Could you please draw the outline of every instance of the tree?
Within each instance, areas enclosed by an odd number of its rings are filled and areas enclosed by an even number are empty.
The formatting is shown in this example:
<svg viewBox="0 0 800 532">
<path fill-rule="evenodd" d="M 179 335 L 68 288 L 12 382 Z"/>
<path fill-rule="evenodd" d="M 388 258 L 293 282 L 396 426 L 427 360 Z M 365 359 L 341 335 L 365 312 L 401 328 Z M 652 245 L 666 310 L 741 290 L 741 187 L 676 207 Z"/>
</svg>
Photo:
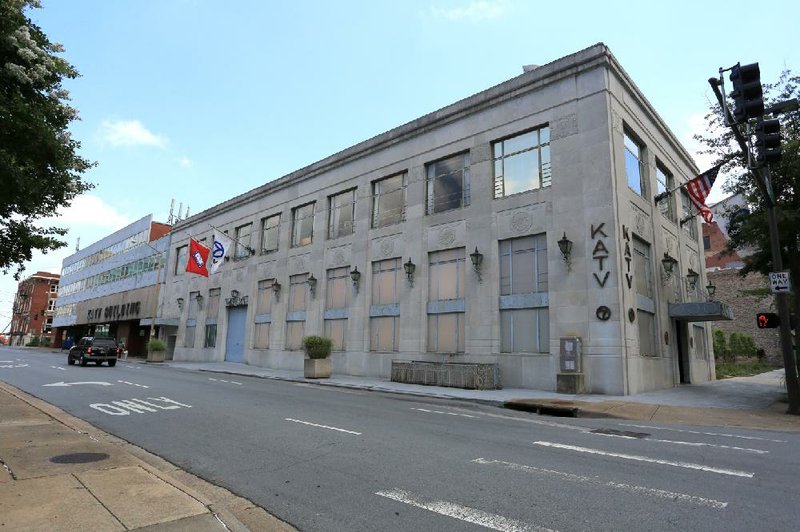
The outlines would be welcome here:
<svg viewBox="0 0 800 532">
<path fill-rule="evenodd" d="M 728 250 L 748 249 L 751 253 L 744 258 L 745 266 L 739 273 L 744 276 L 751 272 L 758 272 L 765 275 L 774 270 L 769 238 L 767 199 L 754 180 L 758 178 L 747 170 L 747 154 L 742 153 L 734 140 L 732 131 L 724 126 L 723 115 L 719 105 L 713 105 L 706 117 L 710 133 L 694 137 L 706 147 L 703 152 L 715 156 L 715 163 L 726 163 L 722 170 L 731 177 L 725 188 L 726 192 L 742 195 L 749 207 L 749 211 L 729 212 L 730 218 Z M 800 110 L 780 115 L 782 139 L 782 158 L 770 166 L 782 260 L 785 267 L 789 268 L 794 294 L 792 305 L 796 316 L 800 316 L 800 297 L 796 297 L 798 283 L 800 279 Z M 800 97 L 800 78 L 787 70 L 782 73 L 777 83 L 764 85 L 765 105 Z M 795 341 L 795 361 L 800 357 L 800 342 Z"/>
<path fill-rule="evenodd" d="M 69 94 L 62 86 L 63 79 L 75 79 L 79 74 L 67 61 L 57 56 L 63 49 L 59 44 L 50 42 L 44 32 L 29 19 L 26 9 L 41 7 L 38 0 L 0 0 L 0 192 L 0 269 L 4 274 L 16 269 L 14 277 L 18 280 L 26 262 L 30 260 L 35 249 L 45 253 L 65 246 L 66 242 L 57 238 L 66 234 L 67 229 L 58 227 L 40 227 L 39 222 L 44 218 L 55 216 L 57 208 L 69 206 L 74 197 L 92 188 L 92 184 L 82 181 L 81 174 L 94 165 L 76 154 L 81 144 L 72 138 L 67 128 L 79 115 L 69 104 Z"/>
</svg>

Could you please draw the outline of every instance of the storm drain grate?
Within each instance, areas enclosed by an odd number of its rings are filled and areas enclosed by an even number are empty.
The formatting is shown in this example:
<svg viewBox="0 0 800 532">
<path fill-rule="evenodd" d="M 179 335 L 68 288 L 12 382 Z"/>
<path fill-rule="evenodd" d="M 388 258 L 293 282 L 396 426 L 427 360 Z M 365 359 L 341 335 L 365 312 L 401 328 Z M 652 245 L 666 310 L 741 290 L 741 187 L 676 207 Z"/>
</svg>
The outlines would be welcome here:
<svg viewBox="0 0 800 532">
<path fill-rule="evenodd" d="M 78 464 L 96 462 L 108 459 L 109 455 L 105 453 L 70 453 L 72 454 L 67 454 L 55 456 L 49 459 L 52 463 L 65 464 Z"/>
<path fill-rule="evenodd" d="M 610 429 L 601 428 L 590 431 L 591 433 L 625 437 L 632 438 L 644 439 L 650 436 L 650 434 L 646 433 L 629 431 L 625 431 Z"/>
</svg>

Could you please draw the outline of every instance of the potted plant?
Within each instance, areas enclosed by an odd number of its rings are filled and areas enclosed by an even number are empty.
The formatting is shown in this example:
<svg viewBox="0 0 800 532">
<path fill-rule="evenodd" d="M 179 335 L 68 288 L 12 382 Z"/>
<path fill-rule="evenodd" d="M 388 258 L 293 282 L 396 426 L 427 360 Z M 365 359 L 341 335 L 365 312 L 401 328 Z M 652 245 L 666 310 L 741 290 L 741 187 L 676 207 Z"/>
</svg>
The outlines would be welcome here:
<svg viewBox="0 0 800 532">
<path fill-rule="evenodd" d="M 303 337 L 303 345 L 305 353 L 309 357 L 304 360 L 304 378 L 329 378 L 331 375 L 331 364 L 330 355 L 332 347 L 332 339 L 320 336 L 313 335 Z"/>
<path fill-rule="evenodd" d="M 164 362 L 164 355 L 166 348 L 166 344 L 158 338 L 153 338 L 148 341 L 147 347 L 147 362 Z"/>
</svg>

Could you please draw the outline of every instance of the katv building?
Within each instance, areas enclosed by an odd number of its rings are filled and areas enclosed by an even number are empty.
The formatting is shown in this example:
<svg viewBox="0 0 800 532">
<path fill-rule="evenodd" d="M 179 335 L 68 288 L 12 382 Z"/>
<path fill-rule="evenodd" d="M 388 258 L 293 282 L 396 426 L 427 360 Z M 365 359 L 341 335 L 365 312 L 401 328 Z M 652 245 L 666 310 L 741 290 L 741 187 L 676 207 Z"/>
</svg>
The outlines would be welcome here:
<svg viewBox="0 0 800 532">
<path fill-rule="evenodd" d="M 708 297 L 698 217 L 680 221 L 694 210 L 686 193 L 678 191 L 656 204 L 654 196 L 694 179 L 701 171 L 605 45 L 601 43 L 543 66 L 524 68 L 523 74 L 358 144 L 185 219 L 173 227 L 170 256 L 162 299 L 164 320 L 177 323 L 175 361 L 228 361 L 256 366 L 297 370 L 303 367 L 302 337 L 321 334 L 334 340 L 333 373 L 394 379 L 393 366 L 411 362 L 443 369 L 488 366 L 502 386 L 607 394 L 629 394 L 715 379 L 709 320 L 727 319 L 729 310 Z M 222 266 L 208 277 L 185 273 L 190 237 L 211 244 L 213 230 L 223 231 L 235 242 Z"/>
<path fill-rule="evenodd" d="M 153 221 L 150 214 L 63 259 L 57 302 L 54 313 L 53 327 L 57 329 L 57 347 L 71 337 L 76 343 L 82 336 L 112 336 L 125 346 L 131 356 L 144 356 L 150 335 L 152 317 L 158 315 L 157 305 L 160 286 L 164 281 L 164 266 L 169 248 L 169 225 Z M 157 327 L 152 330 L 157 335 L 160 331 Z"/>
</svg>

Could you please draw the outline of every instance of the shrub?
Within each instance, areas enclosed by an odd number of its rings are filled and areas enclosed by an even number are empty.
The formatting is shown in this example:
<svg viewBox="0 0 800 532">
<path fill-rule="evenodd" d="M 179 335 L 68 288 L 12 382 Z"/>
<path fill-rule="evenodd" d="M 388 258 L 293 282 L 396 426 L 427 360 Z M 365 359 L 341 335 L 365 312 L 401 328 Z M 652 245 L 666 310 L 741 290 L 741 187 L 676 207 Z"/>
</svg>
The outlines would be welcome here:
<svg viewBox="0 0 800 532">
<path fill-rule="evenodd" d="M 153 338 L 148 341 L 147 348 L 148 352 L 162 352 L 166 350 L 166 344 L 158 338 Z"/>
<path fill-rule="evenodd" d="M 28 347 L 37 347 L 40 345 L 40 341 L 38 336 L 33 336 L 30 341 L 25 345 Z"/>
<path fill-rule="evenodd" d="M 733 356 L 752 357 L 756 355 L 756 347 L 754 339 L 747 334 L 736 332 L 731 333 L 729 343 L 730 347 L 730 351 Z"/>
<path fill-rule="evenodd" d="M 324 359 L 329 357 L 332 349 L 332 339 L 325 337 L 312 335 L 303 337 L 303 346 L 306 354 L 312 359 Z"/>
<path fill-rule="evenodd" d="M 713 349 L 716 357 L 718 357 L 721 359 L 726 360 L 730 357 L 730 352 L 725 332 L 719 329 L 713 329 Z"/>
</svg>

